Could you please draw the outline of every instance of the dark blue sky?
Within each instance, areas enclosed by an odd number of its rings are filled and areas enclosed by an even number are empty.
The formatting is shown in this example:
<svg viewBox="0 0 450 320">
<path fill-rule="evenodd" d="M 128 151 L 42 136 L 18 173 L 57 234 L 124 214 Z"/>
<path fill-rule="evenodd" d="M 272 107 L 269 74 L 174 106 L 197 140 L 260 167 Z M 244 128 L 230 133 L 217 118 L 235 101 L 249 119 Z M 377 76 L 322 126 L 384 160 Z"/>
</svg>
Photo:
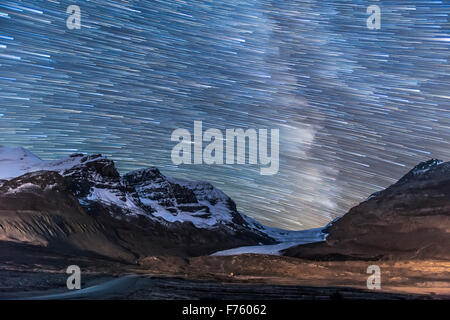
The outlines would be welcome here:
<svg viewBox="0 0 450 320">
<path fill-rule="evenodd" d="M 211 181 L 234 199 L 241 211 L 267 224 L 295 229 L 319 226 L 344 213 L 371 193 L 389 185 L 420 161 L 433 157 L 450 160 L 450 38 L 449 23 L 450 1 L 360 1 L 229 1 L 117 1 L 2 1 L 0 5 L 0 145 L 25 146 L 44 159 L 57 158 L 75 152 L 102 153 L 114 159 L 121 171 L 152 165 L 159 166 L 166 175 Z M 260 176 L 258 166 L 174 166 L 171 162 L 171 132 L 178 128 L 193 129 L 193 120 L 202 120 L 204 128 L 280 128 L 280 173 L 275 176 Z M 366 8 L 374 3 L 382 9 L 382 25 L 380 30 L 368 30 Z M 72 4 L 80 5 L 82 25 L 81 30 L 68 30 L 66 8 Z"/>
</svg>

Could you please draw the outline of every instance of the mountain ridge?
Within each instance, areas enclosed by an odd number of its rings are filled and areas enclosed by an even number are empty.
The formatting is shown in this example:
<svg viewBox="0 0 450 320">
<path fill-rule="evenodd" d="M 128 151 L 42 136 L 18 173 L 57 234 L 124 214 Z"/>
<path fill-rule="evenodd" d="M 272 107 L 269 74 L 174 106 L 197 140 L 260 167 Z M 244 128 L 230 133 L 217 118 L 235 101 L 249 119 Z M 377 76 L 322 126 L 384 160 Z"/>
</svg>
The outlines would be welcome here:
<svg viewBox="0 0 450 320">
<path fill-rule="evenodd" d="M 432 159 L 418 164 L 395 183 L 383 190 L 375 193 L 324 229 L 328 234 L 325 242 L 301 245 L 283 250 L 284 255 L 313 260 L 368 260 L 391 259 L 437 259 L 450 260 L 450 162 Z"/>
<path fill-rule="evenodd" d="M 255 252 L 286 255 L 311 260 L 347 259 L 366 260 L 409 258 L 439 258 L 448 259 L 450 220 L 450 163 L 434 159 L 421 162 L 391 186 L 373 194 L 346 214 L 332 221 L 326 227 L 300 231 L 289 231 L 265 226 L 239 212 L 232 199 L 208 182 L 189 181 L 164 176 L 157 167 L 144 168 L 120 175 L 112 161 L 99 154 L 94 155 L 74 154 L 62 160 L 43 161 L 24 148 L 0 148 L 0 240 L 21 242 L 61 249 L 74 248 L 74 252 L 84 251 L 111 258 L 132 261 L 154 255 L 170 255 L 193 256 L 214 254 L 229 255 Z M 70 210 L 63 206 L 70 202 Z"/>
<path fill-rule="evenodd" d="M 196 182 L 166 177 L 155 166 L 133 171 L 120 176 L 113 161 L 99 154 L 94 155 L 74 154 L 62 160 L 43 161 L 24 148 L 2 148 L 0 150 L 0 201 L 4 206 L 0 211 L 1 239 L 7 241 L 22 241 L 30 244 L 62 248 L 66 246 L 114 258 L 132 260 L 138 257 L 157 254 L 194 255 L 210 254 L 216 251 L 247 245 L 273 244 L 288 236 L 295 236 L 299 233 L 264 226 L 239 212 L 232 199 L 208 182 Z M 80 219 L 99 228 L 90 233 L 76 225 Z M 70 211 L 56 206 L 55 199 L 72 203 Z M 90 237 L 93 232 L 100 236 L 90 244 L 81 240 L 84 235 Z M 122 229 L 133 230 L 135 237 L 122 233 Z M 166 251 L 155 248 L 159 242 Z M 113 249 L 103 250 L 108 247 L 118 248 L 116 254 Z M 23 215 L 24 210 L 31 212 L 27 217 Z"/>
</svg>

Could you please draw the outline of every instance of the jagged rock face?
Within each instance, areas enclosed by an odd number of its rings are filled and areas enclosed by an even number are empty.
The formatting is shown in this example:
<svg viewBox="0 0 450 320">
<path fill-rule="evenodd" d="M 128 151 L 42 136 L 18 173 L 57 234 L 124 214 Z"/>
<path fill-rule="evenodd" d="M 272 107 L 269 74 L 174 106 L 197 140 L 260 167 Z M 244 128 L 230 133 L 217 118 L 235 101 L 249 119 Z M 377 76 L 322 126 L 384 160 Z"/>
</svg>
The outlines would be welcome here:
<svg viewBox="0 0 450 320">
<path fill-rule="evenodd" d="M 142 204 L 153 212 L 159 207 L 163 208 L 173 215 L 175 216 L 184 211 L 193 213 L 198 212 L 203 210 L 209 212 L 209 207 L 200 205 L 193 191 L 180 185 L 169 182 L 167 178 L 161 174 L 157 168 L 149 168 L 131 172 L 123 176 L 123 180 L 124 184 L 134 191 L 133 196 L 141 201 Z"/>
<path fill-rule="evenodd" d="M 162 218 L 170 222 L 191 222 L 196 226 L 202 228 L 226 228 L 232 231 L 248 231 L 250 230 L 260 236 L 263 242 L 267 241 L 266 236 L 257 230 L 247 222 L 237 210 L 234 202 L 226 195 L 207 182 L 190 182 L 182 180 L 165 177 L 158 169 L 154 167 L 131 172 L 123 176 L 122 181 L 129 190 L 134 190 L 131 195 L 135 199 L 140 203 L 140 207 L 146 210 L 150 210 L 154 216 Z"/>
<path fill-rule="evenodd" d="M 72 194 L 78 198 L 81 204 L 89 210 L 96 207 L 100 204 L 109 209 L 111 215 L 118 218 L 145 213 L 140 208 L 140 202 L 138 198 L 133 197 L 134 189 L 129 187 L 122 183 L 122 179 L 115 166 L 114 162 L 105 158 L 100 155 L 86 156 L 76 154 L 71 156 L 73 158 L 80 158 L 76 165 L 66 170 L 59 172 L 64 176 L 65 182 L 68 186 Z M 146 208 L 151 212 L 151 208 Z"/>
<path fill-rule="evenodd" d="M 300 246 L 286 250 L 286 255 L 319 260 L 346 259 L 450 259 L 450 162 L 443 163 L 437 160 L 433 159 L 426 162 L 421 163 L 408 173 L 395 184 L 384 190 L 373 194 L 368 200 L 353 208 L 345 215 L 329 227 L 329 234 L 325 242 Z"/>
<path fill-rule="evenodd" d="M 63 172 L 63 174 L 66 178 L 66 180 L 75 196 L 82 198 L 86 197 L 90 194 L 91 188 L 122 189 L 120 183 L 120 176 L 115 167 L 113 162 L 103 158 L 99 155 L 96 156 L 82 157 L 79 164 Z M 81 157 L 78 155 L 74 155 L 71 157 Z M 120 190 L 123 192 L 126 190 Z"/>
<path fill-rule="evenodd" d="M 247 228 L 251 228 L 255 232 L 264 227 L 254 222 L 244 218 L 237 210 L 235 202 L 229 197 L 221 191 L 217 189 L 211 184 L 207 182 L 192 182 L 176 179 L 171 179 L 173 182 L 191 190 L 194 194 L 199 202 L 205 204 L 212 211 L 225 211 L 229 216 L 224 223 L 232 227 L 238 225 Z M 210 218 L 212 214 L 207 214 L 201 217 Z"/>
</svg>

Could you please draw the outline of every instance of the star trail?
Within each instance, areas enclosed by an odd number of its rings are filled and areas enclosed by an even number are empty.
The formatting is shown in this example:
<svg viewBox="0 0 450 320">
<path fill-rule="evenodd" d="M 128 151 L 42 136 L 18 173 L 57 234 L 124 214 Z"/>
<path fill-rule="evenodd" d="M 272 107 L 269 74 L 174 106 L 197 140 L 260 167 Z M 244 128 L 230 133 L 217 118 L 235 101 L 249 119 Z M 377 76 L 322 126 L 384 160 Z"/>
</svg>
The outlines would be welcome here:
<svg viewBox="0 0 450 320">
<path fill-rule="evenodd" d="M 0 5 L 0 145 L 25 147 L 44 159 L 57 159 L 75 152 L 102 153 L 114 160 L 121 172 L 154 165 L 167 175 L 194 180 L 208 180 L 234 198 L 240 211 L 266 224 L 282 228 L 299 229 L 321 226 L 341 215 L 373 193 L 392 184 L 419 162 L 431 158 L 450 160 L 450 1 L 424 0 L 409 1 L 339 0 L 270 1 L 266 0 L 178 1 L 174 0 L 122 1 L 117 0 L 67 1 L 2 1 Z M 178 128 L 193 129 L 193 121 L 203 121 L 204 128 L 269 128 L 280 128 L 280 169 L 276 176 L 261 176 L 257 165 L 174 165 L 171 161 L 171 133 Z M 367 7 L 377 4 L 381 9 L 381 29 L 372 31 L 367 28 Z M 65 11 L 72 4 L 81 8 L 81 28 L 70 30 L 66 25 L 69 14 Z"/>
</svg>

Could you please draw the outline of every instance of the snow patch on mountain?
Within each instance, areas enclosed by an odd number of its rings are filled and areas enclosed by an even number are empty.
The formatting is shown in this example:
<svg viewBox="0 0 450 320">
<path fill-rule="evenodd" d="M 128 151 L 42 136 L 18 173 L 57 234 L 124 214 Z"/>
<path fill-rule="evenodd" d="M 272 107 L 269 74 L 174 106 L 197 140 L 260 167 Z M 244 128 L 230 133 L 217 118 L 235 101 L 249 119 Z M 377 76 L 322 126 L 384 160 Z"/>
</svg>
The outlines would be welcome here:
<svg viewBox="0 0 450 320">
<path fill-rule="evenodd" d="M 9 188 L 6 194 L 11 194 L 34 189 L 39 189 L 39 186 L 36 185 L 31 183 L 26 183 L 24 184 L 23 184 L 14 188 Z"/>
<path fill-rule="evenodd" d="M 432 159 L 424 162 L 422 162 L 413 169 L 412 172 L 417 175 L 420 174 L 424 173 L 428 171 L 432 168 L 441 164 L 443 164 L 443 161 L 438 159 Z"/>
<path fill-rule="evenodd" d="M 123 198 L 120 197 L 115 193 L 107 189 L 103 189 L 95 187 L 92 188 L 90 194 L 86 198 L 82 199 L 82 202 L 86 203 L 86 201 L 93 201 L 101 203 L 108 205 L 115 205 L 123 209 L 123 210 L 127 215 L 136 216 L 140 214 L 145 215 L 147 214 L 138 206 L 136 204 L 131 197 L 127 195 Z"/>
<path fill-rule="evenodd" d="M 232 223 L 233 217 L 230 213 L 231 210 L 230 205 L 231 199 L 224 193 L 220 190 L 216 188 L 210 183 L 201 181 L 189 181 L 167 177 L 168 181 L 170 182 L 192 190 L 198 202 L 198 205 L 207 207 L 209 210 L 203 214 L 197 212 L 195 215 L 189 214 L 188 215 L 184 214 L 182 218 L 186 221 L 190 221 L 199 227 L 206 225 L 210 226 L 218 224 L 225 224 Z M 200 215 L 203 218 L 199 218 Z"/>
</svg>

